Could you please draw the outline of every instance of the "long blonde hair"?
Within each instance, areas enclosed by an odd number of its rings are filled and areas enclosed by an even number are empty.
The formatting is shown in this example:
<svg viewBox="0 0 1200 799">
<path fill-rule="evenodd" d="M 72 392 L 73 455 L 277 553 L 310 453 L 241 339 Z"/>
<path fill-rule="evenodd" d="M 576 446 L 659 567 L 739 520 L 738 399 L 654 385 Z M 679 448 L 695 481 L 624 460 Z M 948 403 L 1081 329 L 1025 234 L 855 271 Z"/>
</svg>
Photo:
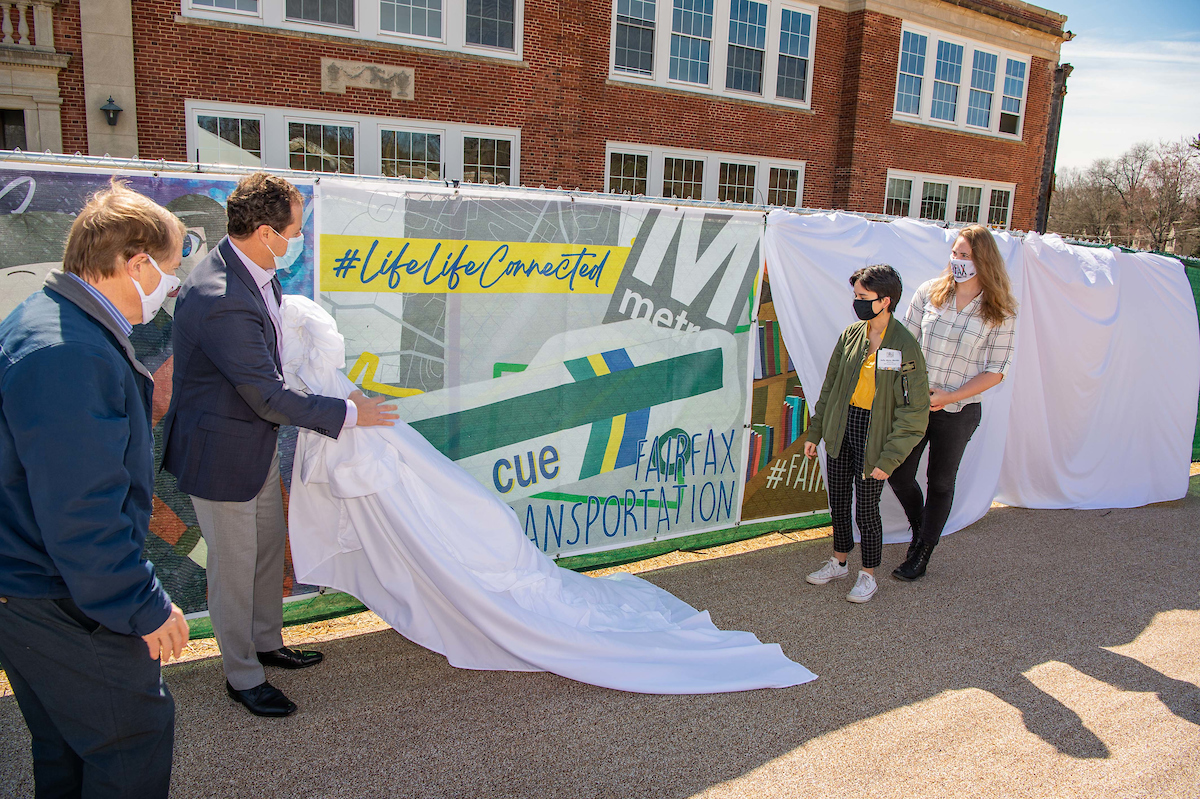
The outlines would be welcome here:
<svg viewBox="0 0 1200 799">
<path fill-rule="evenodd" d="M 971 225 L 961 230 L 959 234 L 970 245 L 972 258 L 982 287 L 981 298 L 981 314 L 984 320 L 993 327 L 1002 323 L 1005 319 L 1016 315 L 1017 306 L 1005 265 L 991 232 L 981 225 Z M 953 295 L 956 286 L 951 269 L 948 264 L 945 271 L 935 280 L 931 288 L 930 299 L 937 307 L 944 307 Z"/>
</svg>

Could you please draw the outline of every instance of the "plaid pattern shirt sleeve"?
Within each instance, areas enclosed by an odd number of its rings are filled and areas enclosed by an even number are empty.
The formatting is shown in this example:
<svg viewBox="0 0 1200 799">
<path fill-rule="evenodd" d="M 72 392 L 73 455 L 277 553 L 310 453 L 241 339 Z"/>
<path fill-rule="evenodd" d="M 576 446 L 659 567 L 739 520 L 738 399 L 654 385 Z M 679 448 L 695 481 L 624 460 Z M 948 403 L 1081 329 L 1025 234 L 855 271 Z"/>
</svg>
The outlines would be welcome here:
<svg viewBox="0 0 1200 799">
<path fill-rule="evenodd" d="M 1001 324 L 992 328 L 987 338 L 984 371 L 1006 375 L 1010 365 L 1014 347 L 1015 317 L 1008 317 Z"/>
</svg>

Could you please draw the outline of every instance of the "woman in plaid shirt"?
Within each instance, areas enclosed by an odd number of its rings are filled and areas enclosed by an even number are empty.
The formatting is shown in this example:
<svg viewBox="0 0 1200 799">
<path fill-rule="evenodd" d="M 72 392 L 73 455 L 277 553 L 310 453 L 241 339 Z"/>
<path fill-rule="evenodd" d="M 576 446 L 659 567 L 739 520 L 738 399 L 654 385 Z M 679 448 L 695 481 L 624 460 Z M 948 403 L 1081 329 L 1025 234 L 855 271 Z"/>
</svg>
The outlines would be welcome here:
<svg viewBox="0 0 1200 799">
<path fill-rule="evenodd" d="M 967 444 L 981 419 L 980 395 L 1002 381 L 1012 357 L 1016 304 L 1004 262 L 991 233 L 984 227 L 975 224 L 962 230 L 953 247 L 949 264 L 941 275 L 919 286 L 902 321 L 919 342 L 927 364 L 930 395 L 930 411 L 927 433 L 888 480 L 905 510 L 913 534 L 905 562 L 893 571 L 893 576 L 909 582 L 924 575 L 930 556 L 941 535 L 951 509 L 957 472 Z M 929 449 L 927 493 L 924 497 L 916 479 L 917 467 L 927 444 Z"/>
</svg>

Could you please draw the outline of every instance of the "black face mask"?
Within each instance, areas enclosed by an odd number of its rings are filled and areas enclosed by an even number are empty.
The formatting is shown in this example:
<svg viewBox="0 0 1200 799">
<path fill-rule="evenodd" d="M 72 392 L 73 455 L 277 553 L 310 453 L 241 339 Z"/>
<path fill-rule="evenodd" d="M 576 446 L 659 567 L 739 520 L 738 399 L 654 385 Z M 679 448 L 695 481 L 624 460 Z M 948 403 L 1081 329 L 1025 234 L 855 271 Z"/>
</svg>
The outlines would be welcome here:
<svg viewBox="0 0 1200 799">
<path fill-rule="evenodd" d="M 853 304 L 854 310 L 859 319 L 863 321 L 868 321 L 879 315 L 883 311 L 874 311 L 873 308 L 874 303 L 880 300 L 854 299 Z"/>
</svg>

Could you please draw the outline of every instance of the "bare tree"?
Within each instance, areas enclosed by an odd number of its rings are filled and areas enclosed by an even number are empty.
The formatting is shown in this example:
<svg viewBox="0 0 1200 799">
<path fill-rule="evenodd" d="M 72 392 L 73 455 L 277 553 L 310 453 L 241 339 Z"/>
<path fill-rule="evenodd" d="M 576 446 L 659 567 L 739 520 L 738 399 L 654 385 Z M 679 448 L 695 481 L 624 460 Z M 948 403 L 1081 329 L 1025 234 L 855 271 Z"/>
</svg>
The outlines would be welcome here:
<svg viewBox="0 0 1200 799">
<path fill-rule="evenodd" d="M 1096 160 L 1087 170 L 1069 170 L 1064 172 L 1054 198 L 1050 217 L 1052 229 L 1068 235 L 1093 238 L 1133 247 L 1190 254 L 1200 245 L 1200 139 L 1200 135 L 1194 140 L 1163 141 L 1156 144 L 1139 143 L 1117 158 Z"/>
</svg>

